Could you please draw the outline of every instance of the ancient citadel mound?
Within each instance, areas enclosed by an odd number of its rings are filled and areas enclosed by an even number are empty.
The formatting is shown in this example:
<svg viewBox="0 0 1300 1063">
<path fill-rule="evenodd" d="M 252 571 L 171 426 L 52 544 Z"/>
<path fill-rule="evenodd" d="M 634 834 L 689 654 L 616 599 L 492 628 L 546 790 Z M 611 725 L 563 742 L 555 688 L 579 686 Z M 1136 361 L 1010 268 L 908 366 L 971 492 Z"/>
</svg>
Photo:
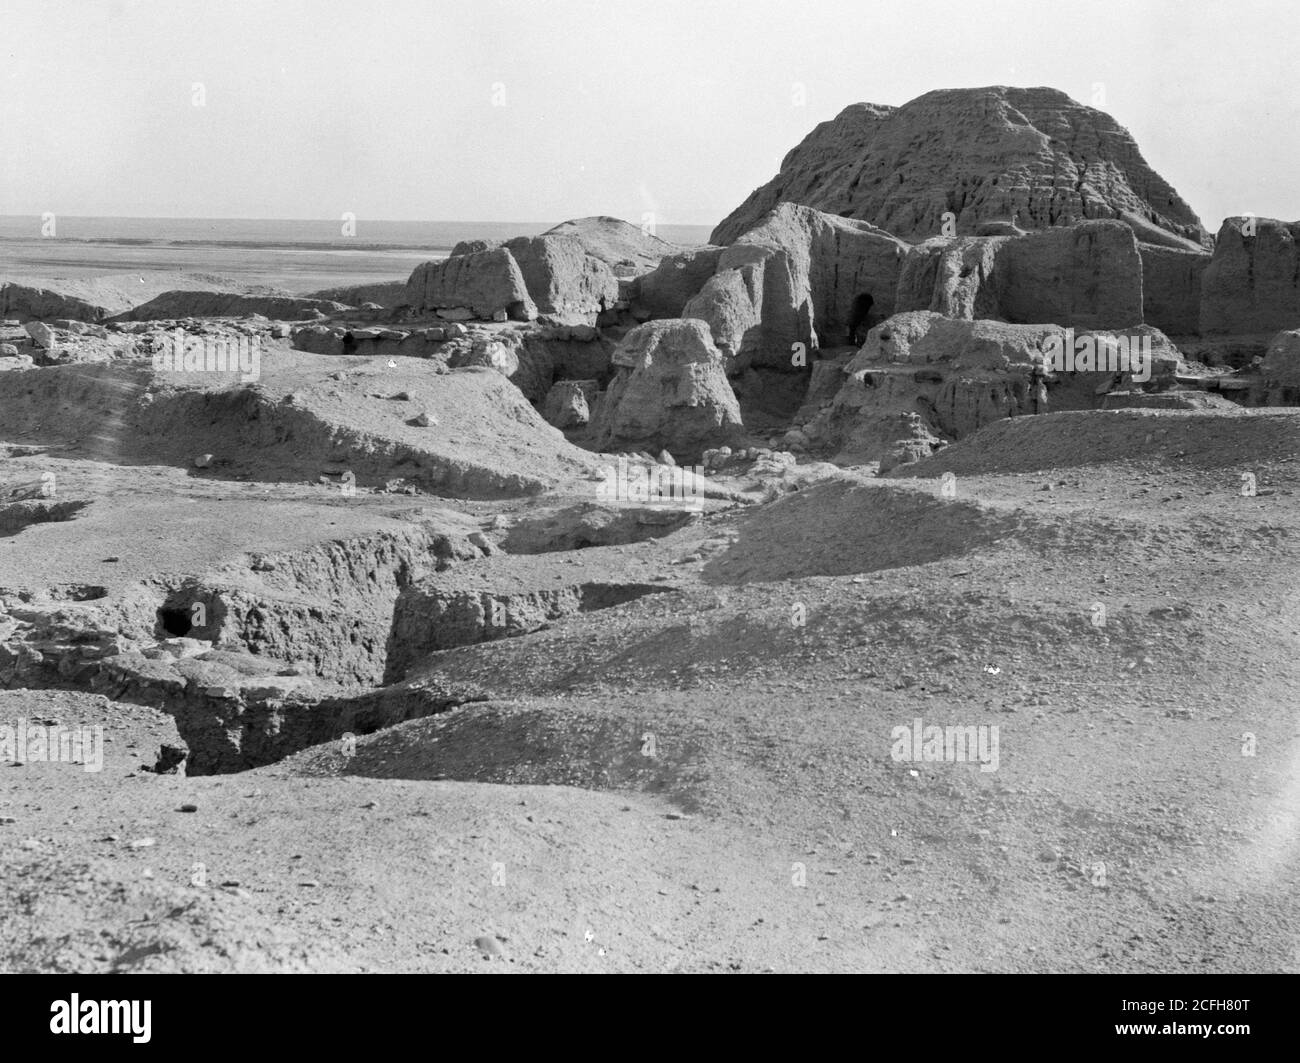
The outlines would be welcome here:
<svg viewBox="0 0 1300 1063">
<path fill-rule="evenodd" d="M 710 242 L 730 245 L 778 203 L 787 201 L 870 223 L 904 239 L 916 241 L 940 234 L 944 213 L 955 214 L 957 234 L 974 235 L 983 223 L 1011 222 L 1023 229 L 1045 229 L 1093 219 L 1132 220 L 1144 241 L 1156 242 L 1161 236 L 1207 248 L 1212 243 L 1195 213 L 1143 158 L 1132 136 L 1105 112 L 1079 104 L 1057 89 L 998 87 L 931 91 L 897 108 L 859 102 L 819 125 L 783 158 L 778 174 L 757 189 L 715 228 Z"/>
</svg>

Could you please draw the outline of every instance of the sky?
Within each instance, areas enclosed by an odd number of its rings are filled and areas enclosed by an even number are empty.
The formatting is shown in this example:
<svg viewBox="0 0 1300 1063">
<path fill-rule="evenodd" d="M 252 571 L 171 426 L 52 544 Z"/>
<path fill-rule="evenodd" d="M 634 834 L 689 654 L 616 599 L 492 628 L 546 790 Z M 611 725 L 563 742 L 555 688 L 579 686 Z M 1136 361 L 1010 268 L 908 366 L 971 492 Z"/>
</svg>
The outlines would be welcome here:
<svg viewBox="0 0 1300 1063">
<path fill-rule="evenodd" d="M 0 214 L 121 215 L 155 217 L 306 218 L 550 222 L 600 213 L 664 224 L 715 224 L 778 170 L 781 157 L 817 124 L 857 101 L 899 105 L 933 88 L 1050 85 L 1110 113 L 1133 134 L 1147 161 L 1174 186 L 1212 232 L 1230 214 L 1300 220 L 1300 85 L 1292 72 L 1300 21 L 1289 0 L 1060 2 L 909 0 L 743 0 L 393 0 L 0 0 Z"/>
</svg>

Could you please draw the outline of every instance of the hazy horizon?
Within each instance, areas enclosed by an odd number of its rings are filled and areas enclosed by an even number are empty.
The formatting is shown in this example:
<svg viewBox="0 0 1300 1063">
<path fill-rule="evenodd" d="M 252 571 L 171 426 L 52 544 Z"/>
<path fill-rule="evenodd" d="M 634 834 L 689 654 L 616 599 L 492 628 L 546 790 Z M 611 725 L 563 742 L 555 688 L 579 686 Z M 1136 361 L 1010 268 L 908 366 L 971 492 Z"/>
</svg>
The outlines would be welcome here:
<svg viewBox="0 0 1300 1063">
<path fill-rule="evenodd" d="M 315 216 L 192 215 L 174 214 L 132 214 L 128 213 L 94 214 L 62 213 L 59 218 L 200 221 L 281 221 L 337 223 L 339 218 Z M 578 218 L 503 219 L 499 220 L 472 218 L 382 218 L 376 217 L 365 220 L 383 224 L 472 224 L 552 226 Z M 39 213 L 0 213 L 0 218 L 40 219 Z M 684 227 L 711 228 L 716 222 L 676 223 Z M 639 224 L 631 219 L 622 218 L 630 224 Z"/>
<path fill-rule="evenodd" d="M 1300 219 L 1300 188 L 1282 176 L 1300 168 L 1300 148 L 1289 134 L 1300 118 L 1287 60 L 1297 33 L 1291 7 L 1277 0 L 1194 6 L 1161 0 L 1053 8 L 1022 0 L 976 9 L 948 0 L 871 7 L 835 0 L 795 7 L 769 0 L 630 4 L 588 0 L 392 3 L 361 13 L 337 0 L 201 4 L 193 0 L 85 0 L 71 17 L 31 0 L 7 0 L 0 113 L 12 149 L 0 161 L 0 215 L 19 216 L 325 221 L 353 213 L 359 220 L 537 224 L 600 214 L 664 225 L 714 225 L 777 171 L 782 157 L 815 126 L 857 102 L 898 105 L 934 89 L 995 85 L 1050 86 L 1107 112 L 1132 133 L 1143 155 L 1214 233 L 1224 217 L 1245 214 Z"/>
</svg>

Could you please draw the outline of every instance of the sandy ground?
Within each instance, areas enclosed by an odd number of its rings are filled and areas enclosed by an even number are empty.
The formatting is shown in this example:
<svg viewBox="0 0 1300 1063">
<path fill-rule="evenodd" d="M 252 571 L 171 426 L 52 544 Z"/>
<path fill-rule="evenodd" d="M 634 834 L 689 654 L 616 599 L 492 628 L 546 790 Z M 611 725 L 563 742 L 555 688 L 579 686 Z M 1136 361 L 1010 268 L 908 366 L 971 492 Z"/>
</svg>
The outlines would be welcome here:
<svg viewBox="0 0 1300 1063">
<path fill-rule="evenodd" d="M 0 969 L 15 971 L 899 971 L 1262 972 L 1300 969 L 1297 692 L 1300 415 L 1291 410 L 1125 410 L 1059 413 L 998 422 L 891 477 L 808 462 L 781 476 L 738 465 L 711 482 L 717 494 L 695 514 L 600 501 L 596 456 L 548 426 L 501 375 L 422 359 L 313 356 L 270 342 L 256 383 L 157 372 L 114 333 L 76 340 L 95 361 L 5 372 L 0 389 L 0 686 L 0 814 Z M 102 757 L 17 755 L 17 731 L 56 726 L 103 731 Z M 196 771 L 154 772 L 164 748 L 188 746 Z M 925 756 L 926 727 L 941 727 L 938 760 Z M 212 608 L 214 620 L 186 622 L 193 601 Z"/>
<path fill-rule="evenodd" d="M 875 481 L 862 469 L 757 506 L 717 507 L 664 536 L 638 543 L 510 556 L 500 550 L 514 524 L 585 500 L 580 475 L 541 496 L 481 500 L 375 494 L 339 498 L 292 447 L 260 473 L 253 454 L 196 476 L 172 434 L 107 449 L 88 428 L 105 423 L 101 395 L 57 389 L 61 417 L 13 419 L 0 479 L 23 483 L 47 467 L 84 507 L 69 520 L 20 527 L 1 540 L 6 607 L 22 628 L 22 595 L 56 583 L 99 585 L 106 608 L 163 578 L 204 579 L 269 555 L 305 576 L 296 597 L 329 606 L 318 551 L 438 518 L 497 545 L 425 577 L 434 589 L 519 596 L 600 579 L 665 580 L 664 593 L 552 620 L 527 633 L 433 652 L 375 699 L 448 698 L 452 711 L 306 749 L 248 772 L 190 777 L 150 772 L 162 745 L 180 742 L 178 704 L 125 703 L 68 683 L 0 693 L 0 727 L 25 720 L 104 728 L 103 770 L 63 762 L 0 766 L 0 966 L 8 970 L 163 971 L 1295 971 L 1298 967 L 1296 654 L 1297 414 L 1055 414 L 992 426 L 901 477 Z M 262 387 L 291 389 L 308 409 L 378 436 L 401 437 L 405 422 L 379 399 L 328 412 L 334 360 L 287 355 Z M 998 763 L 897 760 L 895 728 L 922 725 L 998 728 Z M 508 463 L 508 438 L 478 435 L 478 461 Z M 296 592 L 250 582 L 271 617 Z M 1258 494 L 1240 495 L 1241 471 L 1256 474 Z M 951 498 L 940 474 L 957 469 Z"/>
</svg>

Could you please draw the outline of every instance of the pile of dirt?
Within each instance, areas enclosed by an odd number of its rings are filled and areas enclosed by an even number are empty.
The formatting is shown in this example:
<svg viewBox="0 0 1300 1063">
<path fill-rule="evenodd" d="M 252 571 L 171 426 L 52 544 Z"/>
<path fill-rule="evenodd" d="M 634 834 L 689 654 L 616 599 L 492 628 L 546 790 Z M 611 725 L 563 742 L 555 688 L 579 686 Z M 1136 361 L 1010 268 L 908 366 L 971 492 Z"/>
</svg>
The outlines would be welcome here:
<svg viewBox="0 0 1300 1063">
<path fill-rule="evenodd" d="M 683 735 L 649 734 L 621 715 L 556 704 L 475 703 L 432 717 L 406 723 L 360 739 L 345 750 L 339 743 L 314 748 L 284 760 L 285 770 L 310 776 L 350 775 L 392 779 L 441 780 L 516 785 L 570 786 L 599 791 L 636 791 L 661 796 L 687 813 L 699 811 L 698 795 L 706 785 L 702 744 Z"/>
<path fill-rule="evenodd" d="M 1212 469 L 1238 467 L 1247 471 L 1260 463 L 1293 460 L 1300 454 L 1300 413 L 1289 409 L 1249 410 L 1234 406 L 1230 409 L 1196 410 L 1125 409 L 1064 412 L 996 421 L 920 462 L 892 474 L 931 478 L 946 473 L 1026 472 L 1043 469 L 1096 465 L 1111 462 L 1174 465 Z"/>
<path fill-rule="evenodd" d="M 680 250 L 677 246 L 661 239 L 645 228 L 635 226 L 623 220 L 607 216 L 594 216 L 563 222 L 547 231 L 546 235 L 572 236 L 580 242 L 588 254 L 610 266 L 618 276 L 636 275 L 657 267 L 664 256 Z"/>
<path fill-rule="evenodd" d="M 296 320 L 313 311 L 323 314 L 335 314 L 347 311 L 348 305 L 330 300 L 290 296 L 254 295 L 221 291 L 167 290 L 117 316 L 115 320 L 134 321 L 171 320 L 187 317 L 240 317 L 254 315 L 280 320 Z"/>
<path fill-rule="evenodd" d="M 376 488 L 395 478 L 447 497 L 485 498 L 535 494 L 565 478 L 587 475 L 597 466 L 593 457 L 567 443 L 500 373 L 480 366 L 453 370 L 421 360 L 335 358 L 282 349 L 262 361 L 256 383 L 242 383 L 240 372 L 177 372 L 155 369 L 145 361 L 51 367 L 22 373 L 22 386 L 0 392 L 0 412 L 11 439 L 81 444 L 86 451 L 109 460 L 130 459 L 191 466 L 198 456 L 211 454 L 210 473 L 233 479 L 315 482 L 324 474 L 342 489 L 350 483 Z"/>
</svg>

